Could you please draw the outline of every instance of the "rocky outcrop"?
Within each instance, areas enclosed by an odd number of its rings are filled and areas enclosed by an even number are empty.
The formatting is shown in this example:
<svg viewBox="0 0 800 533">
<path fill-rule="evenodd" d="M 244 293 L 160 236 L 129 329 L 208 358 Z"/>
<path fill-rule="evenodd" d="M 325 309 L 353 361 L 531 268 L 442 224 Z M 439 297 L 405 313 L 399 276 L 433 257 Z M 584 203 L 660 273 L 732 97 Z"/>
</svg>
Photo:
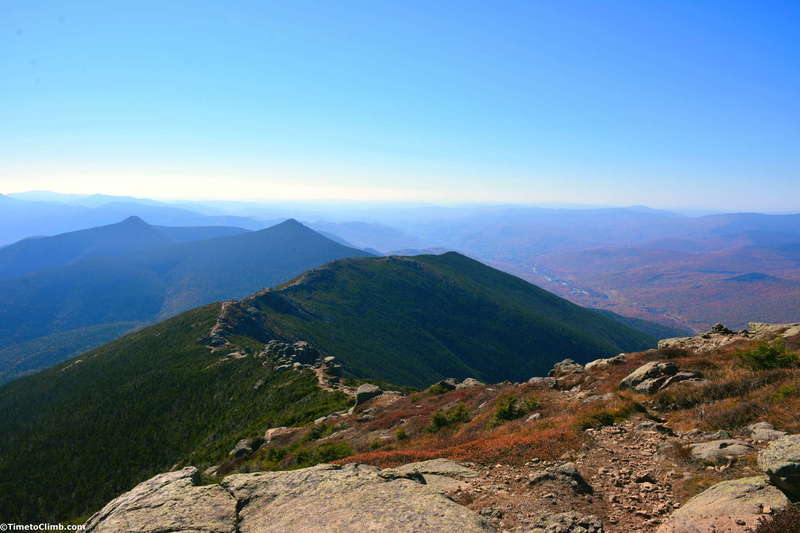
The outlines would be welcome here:
<svg viewBox="0 0 800 533">
<path fill-rule="evenodd" d="M 466 378 L 461 382 L 456 385 L 456 389 L 460 389 L 471 388 L 477 386 L 484 385 L 484 383 L 474 378 Z"/>
<path fill-rule="evenodd" d="M 738 440 L 726 439 L 699 443 L 691 445 L 690 449 L 692 457 L 707 464 L 720 465 L 733 462 L 740 457 L 754 452 L 754 448 L 745 442 Z"/>
<path fill-rule="evenodd" d="M 595 360 L 588 363 L 584 367 L 586 371 L 592 371 L 607 368 L 610 366 L 615 365 L 622 364 L 626 362 L 626 358 L 625 354 L 620 354 L 610 358 L 604 358 Z"/>
<path fill-rule="evenodd" d="M 595 515 L 584 515 L 574 512 L 566 512 L 562 513 L 541 515 L 535 518 L 532 527 L 528 533 L 604 533 L 602 522 Z"/>
<path fill-rule="evenodd" d="M 751 531 L 758 525 L 760 519 L 789 505 L 789 501 L 781 491 L 769 483 L 765 476 L 753 477 L 721 482 L 692 498 L 674 512 L 667 521 L 658 528 L 657 533 L 707 533 L 712 531 L 736 533 Z"/>
<path fill-rule="evenodd" d="M 391 473 L 394 473 L 399 476 L 407 476 L 415 473 L 421 475 L 425 481 L 430 487 L 444 491 L 450 491 L 455 490 L 463 486 L 464 480 L 477 477 L 478 473 L 474 470 L 448 459 L 433 459 L 433 460 L 411 463 L 393 469 L 381 471 L 381 475 L 385 476 Z"/>
<path fill-rule="evenodd" d="M 759 422 L 746 427 L 751 432 L 750 437 L 753 441 L 760 442 L 772 441 L 787 435 L 786 432 L 775 430 L 774 426 L 766 422 Z"/>
<path fill-rule="evenodd" d="M 243 439 L 239 441 L 236 445 L 229 453 L 230 456 L 237 457 L 241 457 L 249 454 L 256 450 L 264 443 L 264 439 L 258 438 L 253 439 Z"/>
<path fill-rule="evenodd" d="M 556 385 L 556 379 L 551 377 L 544 377 L 534 376 L 529 379 L 527 383 L 533 385 L 539 385 L 548 388 L 554 388 Z"/>
<path fill-rule="evenodd" d="M 356 388 L 356 405 L 360 405 L 370 399 L 379 395 L 383 393 L 382 389 L 374 384 L 365 383 Z"/>
<path fill-rule="evenodd" d="M 567 358 L 555 364 L 552 369 L 548 374 L 549 377 L 559 378 L 565 376 L 578 373 L 584 373 L 584 366 L 571 359 Z"/>
<path fill-rule="evenodd" d="M 255 532 L 315 531 L 406 531 L 479 532 L 492 530 L 475 513 L 449 500 L 418 481 L 404 477 L 382 476 L 379 468 L 365 465 L 320 465 L 310 468 L 288 472 L 231 475 L 222 483 L 242 505 L 239 512 L 239 529 L 242 533 Z"/>
<path fill-rule="evenodd" d="M 800 323 L 778 324 L 774 324 L 755 322 L 751 322 L 747 324 L 751 336 L 757 339 L 769 339 L 778 336 L 786 338 L 800 335 Z"/>
<path fill-rule="evenodd" d="M 568 462 L 555 467 L 539 471 L 531 475 L 529 481 L 529 485 L 534 485 L 549 481 L 553 481 L 570 485 L 577 493 L 591 493 L 592 489 L 580 473 L 574 463 Z"/>
<path fill-rule="evenodd" d="M 306 430 L 305 428 L 299 427 L 278 427 L 276 428 L 271 428 L 266 431 L 264 437 L 264 443 L 273 445 L 274 446 L 283 446 L 292 440 L 294 436 Z"/>
<path fill-rule="evenodd" d="M 732 331 L 721 324 L 717 324 L 709 332 L 695 336 L 664 339 L 658 342 L 658 349 L 676 348 L 698 353 L 705 353 L 714 351 L 723 346 L 737 342 L 751 340 L 767 340 L 777 337 L 782 337 L 786 338 L 800 335 L 800 323 L 786 324 L 772 324 L 753 322 L 748 324 L 748 329 L 737 332 Z"/>
<path fill-rule="evenodd" d="M 291 365 L 298 363 L 306 365 L 310 365 L 317 361 L 324 359 L 321 353 L 309 343 L 304 341 L 300 341 L 292 343 L 283 342 L 276 340 L 270 340 L 265 346 L 262 355 L 271 358 L 281 369 L 280 365 Z"/>
<path fill-rule="evenodd" d="M 675 383 L 683 381 L 697 381 L 702 378 L 699 373 L 690 371 L 680 371 L 677 365 L 670 361 L 663 362 L 659 361 L 655 361 L 644 364 L 635 370 L 620 382 L 619 387 L 622 389 L 630 389 L 643 394 L 652 394 L 669 386 Z"/>
<path fill-rule="evenodd" d="M 477 513 L 450 500 L 412 475 L 405 476 L 371 466 L 354 464 L 341 466 L 323 464 L 301 470 L 230 475 L 218 485 L 197 486 L 194 481 L 196 470 L 191 467 L 152 478 L 111 502 L 87 522 L 87 531 L 108 533 L 139 532 L 153 533 L 169 531 L 182 532 L 200 531 L 216 533 L 266 533 L 340 531 L 473 533 L 494 531 Z"/>
<path fill-rule="evenodd" d="M 86 532 L 120 532 L 158 533 L 169 531 L 204 531 L 214 533 L 232 533 L 236 531 L 237 501 L 226 489 L 218 485 L 198 486 L 196 482 L 197 470 L 191 466 L 178 471 L 161 474 L 141 483 L 131 490 L 110 502 L 86 522 Z"/>
<path fill-rule="evenodd" d="M 771 481 L 796 500 L 800 500 L 800 434 L 784 436 L 771 442 L 758 456 L 758 466 L 764 473 L 768 475 Z"/>
</svg>

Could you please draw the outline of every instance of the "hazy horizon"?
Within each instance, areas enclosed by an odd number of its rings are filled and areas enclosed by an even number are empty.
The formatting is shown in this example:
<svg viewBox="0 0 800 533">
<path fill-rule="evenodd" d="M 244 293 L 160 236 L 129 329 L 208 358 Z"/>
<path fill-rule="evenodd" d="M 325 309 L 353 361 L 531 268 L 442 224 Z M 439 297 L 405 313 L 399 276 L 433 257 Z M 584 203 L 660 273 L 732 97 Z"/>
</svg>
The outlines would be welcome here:
<svg viewBox="0 0 800 533">
<path fill-rule="evenodd" d="M 689 216 L 701 216 L 709 214 L 756 213 L 767 214 L 800 214 L 800 208 L 774 211 L 753 209 L 732 210 L 682 206 L 657 206 L 642 204 L 630 205 L 598 204 L 588 204 L 564 202 L 501 202 L 417 201 L 353 199 L 341 198 L 319 199 L 310 198 L 264 199 L 233 199 L 229 200 L 209 198 L 135 196 L 131 194 L 111 194 L 104 192 L 83 193 L 49 190 L 16 190 L 12 191 L 0 191 L 0 195 L 31 201 L 62 201 L 69 202 L 67 198 L 61 199 L 47 198 L 56 195 L 73 198 L 69 201 L 80 203 L 80 199 L 88 199 L 95 197 L 114 199 L 129 199 L 137 201 L 162 203 L 168 205 L 192 207 L 202 205 L 215 206 L 223 212 L 225 206 L 243 208 L 249 206 L 255 208 L 261 206 L 267 208 L 280 206 L 289 211 L 293 206 L 301 206 L 307 209 L 313 207 L 342 209 L 371 207 L 376 208 L 410 209 L 417 208 L 459 208 L 463 209 L 476 208 L 533 208 L 561 210 L 641 209 L 667 212 Z"/>
</svg>

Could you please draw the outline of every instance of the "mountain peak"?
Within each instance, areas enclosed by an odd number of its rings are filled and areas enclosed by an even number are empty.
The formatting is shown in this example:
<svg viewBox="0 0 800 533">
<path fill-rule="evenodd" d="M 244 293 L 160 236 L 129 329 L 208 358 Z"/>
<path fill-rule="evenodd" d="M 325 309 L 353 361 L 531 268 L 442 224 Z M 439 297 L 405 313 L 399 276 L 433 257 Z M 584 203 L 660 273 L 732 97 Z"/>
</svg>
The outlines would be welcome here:
<svg viewBox="0 0 800 533">
<path fill-rule="evenodd" d="M 294 218 L 290 218 L 277 225 L 279 227 L 289 227 L 302 228 L 306 228 L 306 226 Z"/>
<path fill-rule="evenodd" d="M 145 221 L 136 215 L 132 215 L 121 221 L 120 224 L 133 225 L 139 225 L 150 226 Z"/>
</svg>

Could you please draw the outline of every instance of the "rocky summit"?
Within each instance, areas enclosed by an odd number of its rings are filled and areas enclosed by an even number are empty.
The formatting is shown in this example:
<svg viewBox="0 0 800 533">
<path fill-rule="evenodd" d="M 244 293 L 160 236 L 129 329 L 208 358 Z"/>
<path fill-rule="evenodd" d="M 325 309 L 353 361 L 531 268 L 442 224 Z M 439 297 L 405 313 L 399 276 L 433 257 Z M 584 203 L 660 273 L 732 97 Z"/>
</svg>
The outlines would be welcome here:
<svg viewBox="0 0 800 533">
<path fill-rule="evenodd" d="M 770 524 L 800 524 L 795 505 L 800 501 L 800 369 L 797 364 L 800 335 L 785 335 L 792 327 L 759 326 L 757 335 L 721 330 L 657 349 L 596 359 L 584 365 L 569 358 L 555 364 L 547 377 L 535 376 L 524 382 L 483 383 L 474 379 L 443 379 L 415 393 L 367 383 L 328 382 L 335 360 L 308 343 L 269 343 L 253 357 L 283 367 L 281 372 L 313 372 L 319 386 L 335 386 L 348 393 L 350 407 L 316 418 L 313 423 L 268 428 L 239 440 L 213 464 L 176 465 L 177 469 L 145 480 L 108 503 L 86 522 L 88 532 L 168 531 L 251 532 L 306 531 L 577 533 L 749 533 L 767 531 Z M 717 336 L 736 337 L 721 345 Z M 782 526 L 781 533 L 798 530 Z"/>
</svg>

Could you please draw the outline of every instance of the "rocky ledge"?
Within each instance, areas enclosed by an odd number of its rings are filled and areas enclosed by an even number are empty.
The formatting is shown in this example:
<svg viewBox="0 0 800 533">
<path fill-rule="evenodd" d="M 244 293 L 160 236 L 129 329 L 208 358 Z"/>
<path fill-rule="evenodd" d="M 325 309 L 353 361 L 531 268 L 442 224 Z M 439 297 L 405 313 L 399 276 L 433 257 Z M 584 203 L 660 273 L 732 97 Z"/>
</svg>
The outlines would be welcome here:
<svg viewBox="0 0 800 533">
<path fill-rule="evenodd" d="M 199 485 L 196 469 L 192 467 L 156 476 L 115 499 L 86 522 L 88 532 L 118 533 L 135 531 L 143 533 L 200 531 L 218 533 L 320 532 L 325 531 L 474 533 L 495 531 L 481 516 L 443 496 L 438 482 L 443 478 L 454 480 L 475 475 L 470 470 L 449 461 L 443 460 L 387 471 L 364 464 L 337 465 L 323 464 L 295 471 L 237 474 L 225 477 L 219 485 Z M 427 476 L 432 476 L 436 483 L 428 484 Z"/>
<path fill-rule="evenodd" d="M 658 349 L 676 349 L 689 350 L 696 353 L 712 352 L 724 346 L 738 342 L 757 340 L 766 340 L 778 337 L 788 338 L 800 335 L 800 323 L 780 324 L 774 324 L 755 322 L 750 322 L 747 329 L 739 331 L 733 331 L 721 324 L 716 324 L 712 329 L 705 333 L 697 336 L 664 339 L 658 342 Z"/>
</svg>

